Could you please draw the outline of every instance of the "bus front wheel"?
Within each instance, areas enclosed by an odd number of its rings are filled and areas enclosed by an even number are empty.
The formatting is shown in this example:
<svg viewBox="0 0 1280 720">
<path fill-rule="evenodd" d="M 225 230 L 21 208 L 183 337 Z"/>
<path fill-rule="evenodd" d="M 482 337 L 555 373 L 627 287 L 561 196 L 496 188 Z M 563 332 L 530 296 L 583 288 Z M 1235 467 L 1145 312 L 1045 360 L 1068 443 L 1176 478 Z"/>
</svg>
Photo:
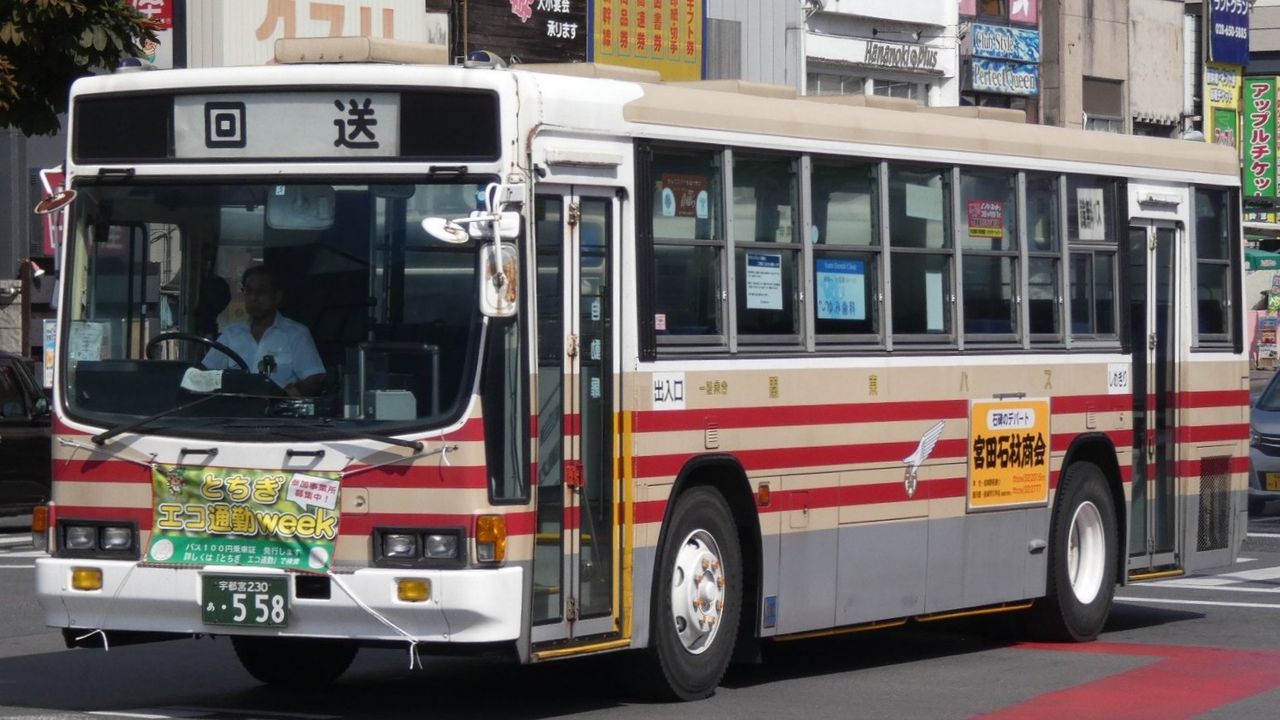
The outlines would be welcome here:
<svg viewBox="0 0 1280 720">
<path fill-rule="evenodd" d="M 1036 601 L 1030 617 L 1032 634 L 1046 639 L 1064 641 L 1085 641 L 1094 639 L 1102 629 L 1110 611 L 1115 590 L 1117 554 L 1117 523 L 1114 502 L 1101 469 L 1092 463 L 1076 461 L 1064 473 L 1053 512 L 1048 557 L 1047 595 Z"/>
<path fill-rule="evenodd" d="M 293 638 L 232 636 L 231 641 L 236 654 L 245 670 L 258 681 L 270 685 L 301 686 L 317 686 L 329 684 L 343 674 L 353 661 L 358 651 L 358 645 L 351 641 L 311 638 Z"/>
<path fill-rule="evenodd" d="M 660 676 L 659 686 L 664 685 L 670 696 L 684 701 L 711 696 L 726 671 L 732 654 L 741 615 L 743 570 L 737 531 L 729 506 L 722 495 L 712 487 L 697 486 L 681 494 L 671 515 L 660 553 L 654 592 L 652 663 Z"/>
</svg>

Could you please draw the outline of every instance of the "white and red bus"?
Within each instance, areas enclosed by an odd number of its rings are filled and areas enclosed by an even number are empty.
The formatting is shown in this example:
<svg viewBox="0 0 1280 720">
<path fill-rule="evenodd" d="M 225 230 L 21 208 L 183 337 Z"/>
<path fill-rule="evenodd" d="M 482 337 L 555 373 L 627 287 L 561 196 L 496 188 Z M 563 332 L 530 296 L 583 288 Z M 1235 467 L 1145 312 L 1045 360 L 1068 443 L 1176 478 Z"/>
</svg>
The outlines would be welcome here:
<svg viewBox="0 0 1280 720">
<path fill-rule="evenodd" d="M 282 44 L 275 66 L 126 73 L 80 80 L 72 90 L 66 175 L 74 191 L 61 261 L 53 497 L 48 558 L 37 561 L 37 589 L 47 622 L 78 647 L 204 635 L 228 635 L 247 670 L 263 682 L 336 679 L 360 647 L 402 642 L 415 653 L 499 652 L 525 663 L 634 648 L 644 654 L 659 689 L 686 700 L 711 694 L 733 657 L 752 657 L 760 642 L 975 613 L 1022 610 L 1033 634 L 1088 640 L 1101 631 L 1118 584 L 1230 565 L 1246 528 L 1247 398 L 1237 161 L 1220 146 L 1019 124 L 985 109 L 926 110 L 870 98 L 803 97 L 742 82 L 664 83 L 648 73 L 589 65 L 485 67 L 417 63 L 408 47 L 338 39 L 339 45 Z M 270 327 L 242 354 L 228 346 L 231 329 L 266 296 L 293 328 L 288 343 Z M 305 364 L 304 327 L 323 366 L 323 380 L 306 393 L 279 375 Z M 272 285 L 242 293 L 248 267 L 265 266 Z"/>
</svg>

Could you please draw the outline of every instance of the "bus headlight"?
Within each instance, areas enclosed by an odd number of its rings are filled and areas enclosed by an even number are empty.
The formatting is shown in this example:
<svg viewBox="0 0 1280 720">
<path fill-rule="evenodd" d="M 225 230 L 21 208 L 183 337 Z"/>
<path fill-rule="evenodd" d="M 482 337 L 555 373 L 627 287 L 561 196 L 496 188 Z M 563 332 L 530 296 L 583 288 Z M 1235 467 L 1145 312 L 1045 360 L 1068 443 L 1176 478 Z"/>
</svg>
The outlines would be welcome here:
<svg viewBox="0 0 1280 720">
<path fill-rule="evenodd" d="M 463 528 L 398 528 L 375 528 L 373 533 L 374 561 L 375 566 L 406 568 L 457 568 L 465 565 L 465 544 L 461 541 L 465 537 Z"/>
<path fill-rule="evenodd" d="M 458 552 L 458 536 L 454 534 L 432 533 L 425 535 L 424 552 L 425 557 L 433 559 L 456 559 Z"/>
<path fill-rule="evenodd" d="M 59 521 L 57 527 L 57 554 L 70 557 L 92 557 L 137 559 L 137 529 L 133 523 L 67 519 Z"/>
<path fill-rule="evenodd" d="M 100 535 L 101 549 L 109 551 L 113 551 L 126 550 L 132 547 L 133 539 L 133 535 L 131 529 L 126 527 L 102 527 Z"/>
<path fill-rule="evenodd" d="M 92 550 L 96 548 L 97 528 L 89 526 L 66 526 L 64 534 L 64 548 L 72 550 Z"/>
<path fill-rule="evenodd" d="M 384 557 L 391 558 L 404 558 L 415 559 L 419 556 L 417 539 L 416 535 L 401 533 L 387 533 L 382 536 L 382 552 Z"/>
</svg>

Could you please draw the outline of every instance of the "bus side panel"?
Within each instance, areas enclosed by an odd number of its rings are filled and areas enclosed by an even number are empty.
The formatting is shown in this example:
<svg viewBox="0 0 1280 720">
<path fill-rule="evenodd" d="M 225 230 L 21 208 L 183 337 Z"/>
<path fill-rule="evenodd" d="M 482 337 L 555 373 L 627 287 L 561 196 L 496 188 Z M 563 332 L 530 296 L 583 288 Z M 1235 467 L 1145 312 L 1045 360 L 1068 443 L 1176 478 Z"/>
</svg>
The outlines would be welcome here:
<svg viewBox="0 0 1280 720">
<path fill-rule="evenodd" d="M 931 520 L 929 528 L 928 597 L 926 612 L 931 613 L 1010 601 L 1044 595 L 1047 568 L 1047 555 L 1044 544 L 1036 546 L 1018 539 L 1025 538 L 1047 542 L 1049 530 L 1049 507 L 1026 508 Z"/>
<path fill-rule="evenodd" d="M 848 625 L 919 614 L 926 606 L 926 585 L 925 564 L 928 520 L 914 520 L 846 525 L 839 529 L 839 577 L 836 625 Z"/>
</svg>

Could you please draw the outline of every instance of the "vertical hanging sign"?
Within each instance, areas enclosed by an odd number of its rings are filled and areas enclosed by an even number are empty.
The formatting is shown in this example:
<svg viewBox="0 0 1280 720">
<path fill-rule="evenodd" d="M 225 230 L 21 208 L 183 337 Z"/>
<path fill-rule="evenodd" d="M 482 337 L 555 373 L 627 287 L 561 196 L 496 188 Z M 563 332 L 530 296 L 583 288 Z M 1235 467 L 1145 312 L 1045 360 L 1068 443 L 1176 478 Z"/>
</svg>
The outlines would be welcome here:
<svg viewBox="0 0 1280 720">
<path fill-rule="evenodd" d="M 704 0 L 593 0 L 590 13 L 591 33 L 590 60 L 597 62 L 657 70 L 665 81 L 702 80 L 703 70 L 704 24 L 706 12 Z"/>
<path fill-rule="evenodd" d="M 1253 197 L 1274 197 L 1276 193 L 1275 185 L 1276 179 L 1276 114 L 1275 110 L 1276 90 L 1275 78 L 1247 79 L 1244 90 L 1244 155 L 1243 162 L 1245 195 Z"/>
</svg>

